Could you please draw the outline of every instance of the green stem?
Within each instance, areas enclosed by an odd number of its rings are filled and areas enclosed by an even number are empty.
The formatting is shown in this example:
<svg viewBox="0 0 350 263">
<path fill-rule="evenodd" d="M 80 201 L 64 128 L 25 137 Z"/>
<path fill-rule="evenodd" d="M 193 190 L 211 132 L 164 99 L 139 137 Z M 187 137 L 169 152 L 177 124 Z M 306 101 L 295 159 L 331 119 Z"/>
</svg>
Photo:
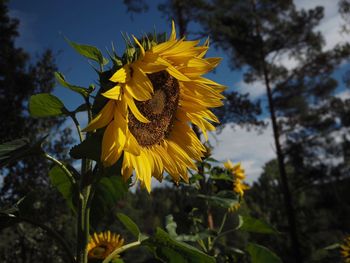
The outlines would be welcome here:
<svg viewBox="0 0 350 263">
<path fill-rule="evenodd" d="M 218 231 L 219 235 L 222 231 L 224 226 L 227 219 L 227 217 L 228 213 L 226 212 L 223 217 L 220 227 Z"/>
<path fill-rule="evenodd" d="M 223 234 L 227 233 L 227 231 L 223 233 L 222 232 L 224 226 L 226 222 L 228 213 L 226 212 L 223 217 L 221 224 L 218 231 L 218 236 L 217 236 L 214 238 L 213 239 L 211 243 L 211 246 L 209 248 L 210 251 L 214 246 L 215 243 L 220 236 L 221 238 L 221 234 Z"/>
<path fill-rule="evenodd" d="M 21 221 L 31 224 L 40 228 L 47 232 L 50 236 L 54 238 L 62 247 L 66 253 L 68 260 L 72 263 L 76 263 L 75 259 L 72 253 L 69 245 L 68 245 L 63 237 L 55 231 L 49 227 L 36 221 L 23 217 L 14 216 L 16 217 L 13 217 Z"/>
<path fill-rule="evenodd" d="M 142 243 L 139 241 L 135 241 L 135 242 L 127 244 L 119 248 L 118 248 L 112 252 L 109 256 L 104 259 L 102 263 L 107 263 L 109 262 L 119 254 L 129 249 L 140 245 Z"/>
<path fill-rule="evenodd" d="M 68 177 L 72 184 L 74 185 L 76 182 L 73 175 L 72 174 L 64 164 L 50 155 L 46 153 L 44 153 L 44 157 L 59 166 Z"/>
<path fill-rule="evenodd" d="M 238 229 L 231 229 L 229 230 L 228 230 L 224 232 L 223 232 L 216 237 L 215 240 L 215 241 L 220 238 L 228 234 L 237 230 Z"/>
<path fill-rule="evenodd" d="M 77 119 L 75 114 L 73 113 L 71 114 L 70 115 L 70 116 L 72 119 L 76 127 L 80 142 L 84 141 L 83 140 L 83 136 L 81 130 L 80 125 Z"/>
<path fill-rule="evenodd" d="M 89 237 L 90 223 L 90 206 L 92 197 L 91 192 L 91 185 L 87 183 L 86 177 L 89 176 L 89 172 L 91 171 L 92 162 L 88 158 L 83 158 L 81 164 L 81 175 L 79 189 L 78 215 L 77 226 L 77 263 L 88 263 L 88 255 L 87 246 Z M 85 101 L 88 111 L 88 119 L 90 123 L 92 116 L 91 107 L 88 97 Z M 86 133 L 86 137 L 88 137 L 90 133 Z"/>
</svg>

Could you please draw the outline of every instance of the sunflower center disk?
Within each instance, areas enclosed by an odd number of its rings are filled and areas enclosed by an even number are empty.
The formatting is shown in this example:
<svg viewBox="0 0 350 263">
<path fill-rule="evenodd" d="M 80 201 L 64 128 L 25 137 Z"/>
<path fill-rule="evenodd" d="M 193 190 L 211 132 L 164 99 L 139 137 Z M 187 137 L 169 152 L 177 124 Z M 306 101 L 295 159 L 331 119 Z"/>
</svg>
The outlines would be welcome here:
<svg viewBox="0 0 350 263">
<path fill-rule="evenodd" d="M 148 123 L 143 123 L 137 120 L 137 119 L 131 112 L 129 115 L 129 121 L 128 126 L 130 131 L 141 146 L 150 146 L 159 143 L 169 134 L 179 102 L 179 84 L 177 80 L 165 71 L 160 71 L 160 72 L 149 74 L 148 77 L 152 83 L 154 91 L 153 97 L 149 100 L 143 102 L 135 101 L 136 105 L 139 110 L 150 122 Z"/>
</svg>

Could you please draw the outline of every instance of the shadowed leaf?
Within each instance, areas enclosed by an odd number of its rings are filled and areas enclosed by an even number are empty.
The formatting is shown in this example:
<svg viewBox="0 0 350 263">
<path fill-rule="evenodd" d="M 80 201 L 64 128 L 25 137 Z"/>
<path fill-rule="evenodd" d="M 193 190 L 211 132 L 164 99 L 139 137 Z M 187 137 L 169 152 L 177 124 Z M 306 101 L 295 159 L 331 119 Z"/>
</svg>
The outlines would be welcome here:
<svg viewBox="0 0 350 263">
<path fill-rule="evenodd" d="M 88 97 L 89 96 L 89 92 L 86 88 L 74 85 L 71 84 L 66 81 L 64 76 L 63 74 L 59 72 L 55 72 L 55 77 L 57 81 L 60 85 L 69 89 L 75 92 L 80 94 L 84 97 Z"/>
<path fill-rule="evenodd" d="M 82 44 L 81 44 L 71 41 L 67 38 L 64 39 L 69 43 L 70 47 L 71 46 L 81 55 L 87 58 L 95 61 L 102 65 L 106 65 L 108 62 L 108 60 L 102 56 L 102 55 L 101 51 L 97 48 L 93 46 Z"/>
<path fill-rule="evenodd" d="M 68 111 L 64 106 L 60 99 L 53 95 L 48 93 L 39 93 L 41 94 L 37 94 L 30 97 L 29 106 L 29 111 L 32 117 L 46 117 L 59 116 L 64 115 L 68 113 Z"/>
<path fill-rule="evenodd" d="M 263 246 L 252 243 L 249 243 L 246 249 L 248 252 L 251 258 L 251 262 L 254 263 L 282 263 L 282 260 L 274 253 L 267 248 Z"/>
</svg>

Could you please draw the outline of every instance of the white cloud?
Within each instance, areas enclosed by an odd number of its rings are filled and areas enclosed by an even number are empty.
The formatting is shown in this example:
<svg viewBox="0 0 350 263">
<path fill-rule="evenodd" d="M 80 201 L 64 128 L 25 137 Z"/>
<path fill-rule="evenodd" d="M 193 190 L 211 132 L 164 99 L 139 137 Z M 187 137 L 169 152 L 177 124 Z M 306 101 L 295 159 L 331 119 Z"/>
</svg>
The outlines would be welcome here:
<svg viewBox="0 0 350 263">
<path fill-rule="evenodd" d="M 317 6 L 324 6 L 324 17 L 321 21 L 319 26 L 315 29 L 320 31 L 324 37 L 326 42 L 325 49 L 326 50 L 333 48 L 338 43 L 346 41 L 346 36 L 341 33 L 341 26 L 344 22 L 338 12 L 338 1 L 326 0 L 307 0 L 309 1 L 301 0 L 295 0 L 295 4 L 298 9 L 303 9 L 307 10 L 313 8 Z"/>
<path fill-rule="evenodd" d="M 265 95 L 266 89 L 265 85 L 263 83 L 259 81 L 255 81 L 255 82 L 250 84 L 246 83 L 242 80 L 235 84 L 235 88 L 236 87 L 238 92 L 242 94 L 249 93 L 252 100 L 254 100 L 264 95 Z"/>
<path fill-rule="evenodd" d="M 341 27 L 344 23 L 338 11 L 337 1 L 325 0 L 311 0 L 307 1 L 303 0 L 297 0 L 294 2 L 296 6 L 298 10 L 302 9 L 307 10 L 314 8 L 317 6 L 324 6 L 324 18 L 320 22 L 320 24 L 315 28 L 315 32 L 320 31 L 324 38 L 325 42 L 324 50 L 329 50 L 335 47 L 336 44 L 343 43 L 346 41 L 346 36 L 341 33 Z M 285 67 L 289 70 L 293 69 L 298 65 L 298 61 L 295 59 L 290 57 L 290 54 L 286 53 L 278 57 L 275 62 Z M 272 58 L 274 54 L 271 54 L 270 58 Z"/>
<path fill-rule="evenodd" d="M 211 142 L 214 147 L 213 157 L 221 161 L 225 161 L 229 159 L 234 162 L 241 162 L 246 171 L 247 177 L 247 182 L 254 182 L 261 174 L 263 165 L 268 161 L 275 158 L 274 144 L 271 126 L 270 124 L 260 135 L 258 131 L 253 130 L 247 131 L 246 129 L 236 126 L 233 128 L 228 125 L 216 137 L 211 139 Z"/>
<path fill-rule="evenodd" d="M 348 90 L 344 90 L 340 92 L 335 95 L 335 97 L 337 97 L 343 100 L 350 99 L 350 91 Z"/>
</svg>

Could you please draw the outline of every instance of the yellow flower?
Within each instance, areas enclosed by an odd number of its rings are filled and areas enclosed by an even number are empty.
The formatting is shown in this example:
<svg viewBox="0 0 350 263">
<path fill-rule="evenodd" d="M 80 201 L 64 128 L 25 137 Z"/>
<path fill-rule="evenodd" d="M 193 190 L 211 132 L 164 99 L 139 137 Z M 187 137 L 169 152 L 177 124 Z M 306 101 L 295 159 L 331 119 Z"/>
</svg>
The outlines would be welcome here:
<svg viewBox="0 0 350 263">
<path fill-rule="evenodd" d="M 133 37 L 139 51 L 137 59 L 125 65 L 115 72 L 110 79 L 116 85 L 102 95 L 109 99 L 106 105 L 89 124 L 84 131 L 90 131 L 107 126 L 103 135 L 101 160 L 105 166 L 112 166 L 123 154 L 122 175 L 127 180 L 135 170 L 136 177 L 150 192 L 151 186 L 151 176 L 161 180 L 164 171 L 171 175 L 175 182 L 182 180 L 188 182 L 188 169 L 196 170 L 195 160 L 200 161 L 206 150 L 191 128 L 191 123 L 196 125 L 200 128 L 207 140 L 207 131 L 216 130 L 211 122 L 219 122 L 217 118 L 208 108 L 221 106 L 223 97 L 221 93 L 225 87 L 202 76 L 215 68 L 220 63 L 220 58 L 204 58 L 208 48 L 208 41 L 200 47 L 199 41 L 187 41 L 183 38 L 178 40 L 173 22 L 171 37 L 165 42 L 153 45 L 147 51 L 137 39 Z"/>
<path fill-rule="evenodd" d="M 245 175 L 244 168 L 243 170 L 240 163 L 239 163 L 235 165 L 229 160 L 228 161 L 224 163 L 224 167 L 232 174 L 233 178 L 233 191 L 240 195 L 242 198 L 245 190 L 249 189 L 249 186 L 242 181 L 245 179 Z"/>
<path fill-rule="evenodd" d="M 94 233 L 90 238 L 90 240 L 87 246 L 88 254 L 88 258 L 91 259 L 104 259 L 109 255 L 115 250 L 118 248 L 123 246 L 124 241 L 119 235 L 109 232 L 111 231 L 105 231 L 107 232 L 98 233 L 100 234 Z"/>
<path fill-rule="evenodd" d="M 343 243 L 340 247 L 340 252 L 343 258 L 344 258 L 344 262 L 349 263 L 350 261 L 350 236 L 349 236 L 345 238 Z"/>
</svg>

